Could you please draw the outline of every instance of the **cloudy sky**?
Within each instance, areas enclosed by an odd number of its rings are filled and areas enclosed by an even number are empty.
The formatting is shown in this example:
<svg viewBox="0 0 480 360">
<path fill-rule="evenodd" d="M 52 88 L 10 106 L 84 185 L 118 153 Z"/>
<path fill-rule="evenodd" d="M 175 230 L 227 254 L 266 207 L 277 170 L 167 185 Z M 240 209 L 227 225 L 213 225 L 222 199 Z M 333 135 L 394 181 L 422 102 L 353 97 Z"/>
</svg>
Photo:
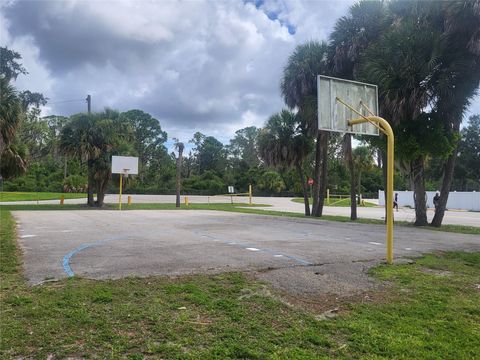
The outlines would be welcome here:
<svg viewBox="0 0 480 360">
<path fill-rule="evenodd" d="M 326 39 L 337 18 L 345 14 L 354 0 L 335 1 L 260 0 L 252 1 L 147 1 L 89 1 L 85 0 L 31 1 L 0 1 L 0 44 L 21 53 L 29 75 L 17 78 L 17 88 L 41 92 L 51 100 L 44 110 L 45 114 L 68 115 L 86 110 L 85 96 L 91 94 L 93 111 L 99 111 L 106 107 L 111 107 L 122 111 L 137 108 L 150 113 L 157 118 L 170 137 L 177 137 L 187 142 L 196 130 L 211 135 L 226 143 L 235 130 L 252 125 L 261 126 L 269 115 L 281 109 L 283 105 L 279 89 L 279 80 L 288 56 L 297 44 L 313 39 Z M 478 97 L 471 111 L 480 112 Z"/>
</svg>

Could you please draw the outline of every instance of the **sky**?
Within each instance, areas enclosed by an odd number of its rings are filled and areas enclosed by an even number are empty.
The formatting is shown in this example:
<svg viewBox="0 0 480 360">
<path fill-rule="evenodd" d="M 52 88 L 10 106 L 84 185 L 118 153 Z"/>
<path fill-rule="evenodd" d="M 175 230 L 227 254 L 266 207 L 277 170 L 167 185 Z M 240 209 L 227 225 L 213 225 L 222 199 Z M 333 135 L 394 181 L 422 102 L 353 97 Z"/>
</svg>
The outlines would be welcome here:
<svg viewBox="0 0 480 360">
<path fill-rule="evenodd" d="M 282 70 L 295 46 L 309 40 L 326 40 L 336 20 L 346 14 L 353 0 L 337 1 L 290 0 L 216 1 L 187 0 L 179 1 L 121 0 L 113 1 L 61 0 L 53 1 L 0 0 L 0 44 L 20 53 L 28 75 L 19 77 L 16 84 L 17 88 L 40 92 L 50 99 L 42 114 L 69 115 L 86 110 L 86 94 L 92 95 L 92 111 L 100 111 L 107 106 L 118 110 L 141 109 L 155 117 L 169 136 L 188 142 L 196 131 L 213 136 L 226 144 L 236 130 L 249 126 L 261 127 L 270 115 L 281 110 L 284 105 L 279 89 Z M 468 113 L 480 113 L 480 98 L 476 97 Z"/>
</svg>

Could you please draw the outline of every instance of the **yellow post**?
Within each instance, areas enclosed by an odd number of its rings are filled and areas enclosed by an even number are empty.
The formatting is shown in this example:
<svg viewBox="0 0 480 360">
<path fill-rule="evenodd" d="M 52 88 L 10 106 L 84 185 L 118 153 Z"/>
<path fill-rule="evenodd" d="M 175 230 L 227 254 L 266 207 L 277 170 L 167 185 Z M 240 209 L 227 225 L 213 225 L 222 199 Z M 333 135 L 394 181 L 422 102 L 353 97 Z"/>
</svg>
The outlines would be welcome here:
<svg viewBox="0 0 480 360">
<path fill-rule="evenodd" d="M 253 185 L 249 184 L 249 205 L 252 205 L 252 186 Z"/>
<path fill-rule="evenodd" d="M 128 205 L 130 206 L 132 202 L 132 198 L 129 194 L 128 199 Z"/>
<path fill-rule="evenodd" d="M 119 210 L 122 210 L 122 194 L 123 178 L 123 174 L 120 174 L 119 192 Z"/>
<path fill-rule="evenodd" d="M 188 196 L 186 196 L 184 197 L 185 205 L 186 206 L 188 207 L 189 205 Z"/>
<path fill-rule="evenodd" d="M 387 229 L 386 238 L 387 252 L 386 256 L 388 265 L 393 263 L 393 206 L 394 172 L 394 133 L 389 123 L 383 118 L 375 116 L 367 116 L 369 117 L 360 118 L 349 121 L 349 125 L 353 125 L 368 122 L 372 122 L 380 125 L 380 129 L 386 134 L 387 138 L 387 184 L 386 189 L 387 193 L 386 210 Z"/>
<path fill-rule="evenodd" d="M 64 205 L 64 201 L 65 197 L 64 195 L 61 195 L 60 201 L 60 205 Z"/>
<path fill-rule="evenodd" d="M 329 188 L 327 188 L 327 205 L 330 205 L 330 195 Z"/>
</svg>

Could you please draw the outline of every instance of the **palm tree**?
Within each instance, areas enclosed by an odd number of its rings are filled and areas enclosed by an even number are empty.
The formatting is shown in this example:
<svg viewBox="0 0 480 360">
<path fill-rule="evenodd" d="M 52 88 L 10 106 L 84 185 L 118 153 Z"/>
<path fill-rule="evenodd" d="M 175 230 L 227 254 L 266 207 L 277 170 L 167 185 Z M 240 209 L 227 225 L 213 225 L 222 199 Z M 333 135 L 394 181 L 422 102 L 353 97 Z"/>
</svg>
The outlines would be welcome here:
<svg viewBox="0 0 480 360">
<path fill-rule="evenodd" d="M 60 140 L 60 147 L 64 152 L 64 153 L 77 158 L 87 163 L 87 204 L 90 206 L 95 206 L 93 186 L 94 184 L 94 171 L 93 167 L 94 163 L 94 159 L 100 155 L 101 149 L 97 147 L 95 140 L 94 142 L 95 130 L 95 117 L 91 114 L 81 113 L 72 116 L 69 121 L 62 130 Z"/>
<path fill-rule="evenodd" d="M 11 146 L 14 141 L 17 130 L 20 125 L 24 115 L 19 97 L 13 86 L 9 84 L 6 78 L 0 76 L 0 156 L 2 160 L 2 167 L 4 171 L 3 176 L 7 178 L 11 175 L 20 173 L 26 171 L 25 161 L 15 147 Z M 8 163 L 9 166 L 3 166 Z"/>
<path fill-rule="evenodd" d="M 480 79 L 480 0 L 470 1 L 443 2 L 437 7 L 433 7 L 433 11 L 441 15 L 441 22 L 435 22 L 434 25 L 442 24 L 442 42 L 443 46 L 438 68 L 431 80 L 433 91 L 437 99 L 436 106 L 442 117 L 444 129 L 454 139 L 460 139 L 460 125 L 465 111 L 477 90 Z M 455 147 L 445 162 L 440 197 L 432 222 L 432 226 L 441 226 L 445 211 L 449 193 L 453 178 L 459 143 L 455 140 Z"/>
<path fill-rule="evenodd" d="M 375 83 L 379 85 L 380 106 L 381 112 L 391 123 L 395 131 L 399 158 L 406 164 L 406 170 L 409 174 L 414 192 L 414 199 L 416 215 L 415 226 L 427 226 L 425 179 L 424 174 L 425 158 L 432 149 L 417 135 L 426 128 L 422 125 L 435 126 L 434 122 L 426 121 L 426 116 L 424 112 L 431 99 L 431 93 L 427 81 L 437 65 L 438 55 L 438 45 L 441 39 L 439 32 L 432 28 L 427 21 L 417 21 L 418 18 L 424 18 L 422 3 L 412 3 L 393 4 L 400 7 L 398 16 L 402 16 L 402 20 L 395 23 L 381 39 L 366 51 L 359 76 L 360 80 Z"/>
<path fill-rule="evenodd" d="M 310 217 L 310 211 L 307 184 L 302 166 L 304 160 L 311 151 L 311 141 L 302 133 L 299 119 L 297 115 L 287 110 L 283 110 L 279 113 L 275 114 L 270 117 L 265 126 L 260 132 L 258 136 L 258 147 L 259 155 L 266 165 L 284 169 L 295 167 L 300 181 L 302 185 L 305 208 L 305 215 Z"/>
<path fill-rule="evenodd" d="M 179 139 L 174 138 L 175 144 L 176 145 L 174 145 L 178 152 L 178 156 L 176 162 L 176 208 L 180 207 L 180 203 L 181 181 L 181 173 L 183 158 L 184 144 L 178 140 Z"/>
<path fill-rule="evenodd" d="M 325 75 L 328 71 L 328 63 L 327 59 L 328 51 L 328 45 L 324 42 L 311 41 L 296 47 L 292 55 L 289 57 L 288 62 L 284 69 L 281 84 L 281 91 L 287 106 L 292 109 L 297 108 L 303 120 L 302 127 L 306 130 L 308 134 L 316 136 L 315 179 L 315 184 L 313 194 L 313 201 L 312 216 L 321 216 L 323 210 L 324 198 L 326 190 L 327 168 L 327 157 L 329 133 L 325 131 L 318 131 L 317 110 L 317 75 Z"/>
<path fill-rule="evenodd" d="M 122 146 L 125 147 L 125 142 L 131 137 L 131 129 L 124 123 L 118 121 L 119 113 L 113 110 L 107 109 L 103 113 L 87 114 L 83 113 L 72 116 L 70 120 L 62 130 L 60 141 L 60 148 L 68 155 L 77 157 L 82 160 L 87 162 L 88 193 L 87 202 L 88 206 L 103 206 L 104 197 L 107 186 L 111 176 L 111 156 L 115 154 Z M 97 193 L 97 201 L 94 200 L 94 188 Z"/>
</svg>

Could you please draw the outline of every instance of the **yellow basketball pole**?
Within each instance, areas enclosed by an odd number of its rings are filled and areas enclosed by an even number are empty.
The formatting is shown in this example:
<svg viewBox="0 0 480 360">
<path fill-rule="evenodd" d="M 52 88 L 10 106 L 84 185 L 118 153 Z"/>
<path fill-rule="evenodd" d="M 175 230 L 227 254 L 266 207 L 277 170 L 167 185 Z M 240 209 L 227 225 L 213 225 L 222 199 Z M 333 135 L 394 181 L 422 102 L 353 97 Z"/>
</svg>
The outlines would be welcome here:
<svg viewBox="0 0 480 360">
<path fill-rule="evenodd" d="M 119 191 L 119 210 L 122 210 L 122 193 L 123 179 L 123 175 L 121 172 L 120 176 Z"/>
<path fill-rule="evenodd" d="M 387 264 L 393 264 L 393 206 L 394 172 L 394 133 L 389 123 L 383 118 L 375 116 L 367 116 L 369 117 L 362 116 L 362 118 L 355 119 L 348 122 L 349 126 L 366 122 L 369 122 L 378 124 L 380 129 L 387 137 L 387 187 L 386 185 L 387 197 L 386 205 L 387 229 L 386 239 L 387 247 Z"/>
<path fill-rule="evenodd" d="M 252 186 L 253 185 L 249 184 L 249 205 L 252 205 Z"/>
</svg>

